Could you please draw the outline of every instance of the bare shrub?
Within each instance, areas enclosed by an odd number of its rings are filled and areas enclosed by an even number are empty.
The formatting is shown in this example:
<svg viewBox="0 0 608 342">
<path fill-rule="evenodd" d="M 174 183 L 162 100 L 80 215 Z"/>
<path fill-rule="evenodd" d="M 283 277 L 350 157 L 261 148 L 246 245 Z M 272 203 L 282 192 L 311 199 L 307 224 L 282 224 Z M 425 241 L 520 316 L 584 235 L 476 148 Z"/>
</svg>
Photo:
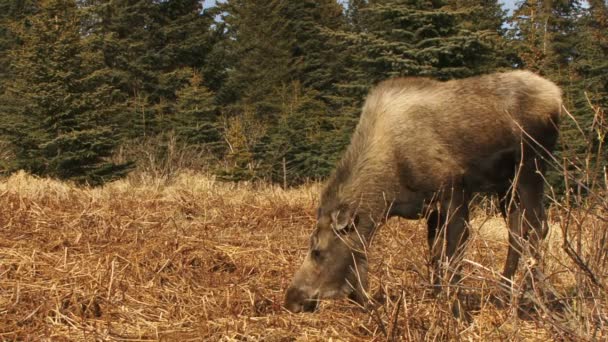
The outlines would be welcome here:
<svg viewBox="0 0 608 342">
<path fill-rule="evenodd" d="M 165 182 L 171 179 L 178 174 L 189 171 L 199 172 L 209 172 L 210 166 L 217 163 L 216 156 L 204 146 L 189 144 L 180 140 L 173 132 L 169 132 L 168 134 L 134 140 L 124 144 L 118 148 L 113 158 L 115 162 L 123 163 L 129 161 L 134 161 L 136 164 L 136 170 L 131 174 L 131 178 L 136 179 L 148 178 L 148 182 L 153 179 L 157 182 Z"/>
</svg>

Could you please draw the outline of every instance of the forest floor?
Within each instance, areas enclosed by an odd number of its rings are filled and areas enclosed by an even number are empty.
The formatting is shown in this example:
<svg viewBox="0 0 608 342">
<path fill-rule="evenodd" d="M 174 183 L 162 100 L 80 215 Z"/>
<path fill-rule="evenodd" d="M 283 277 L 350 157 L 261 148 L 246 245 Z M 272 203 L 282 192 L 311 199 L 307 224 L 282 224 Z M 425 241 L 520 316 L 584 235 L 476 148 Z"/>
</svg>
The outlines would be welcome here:
<svg viewBox="0 0 608 342">
<path fill-rule="evenodd" d="M 319 184 L 312 184 L 288 191 L 270 186 L 222 183 L 201 175 L 183 174 L 168 182 L 133 177 L 98 188 L 79 188 L 65 183 L 32 177 L 21 173 L 0 181 L 0 340 L 31 340 L 204 341 L 272 341 L 497 340 L 538 341 L 575 339 L 606 340 L 608 327 L 605 297 L 593 297 L 594 305 L 570 300 L 560 312 L 541 310 L 524 319 L 519 318 L 513 306 L 498 308 L 491 304 L 490 294 L 495 290 L 507 251 L 507 231 L 502 218 L 478 210 L 473 213 L 471 241 L 464 260 L 464 295 L 473 320 L 469 323 L 459 322 L 451 316 L 447 298 L 431 296 L 428 285 L 428 251 L 424 221 L 392 219 L 379 231 L 370 252 L 370 292 L 385 301 L 373 309 L 365 310 L 346 300 L 323 301 L 315 314 L 292 314 L 282 307 L 285 290 L 306 253 L 309 235 L 314 225 Z M 552 221 L 552 231 L 546 241 L 544 272 L 554 291 L 564 297 L 573 292 L 582 276 L 562 247 L 563 240 L 558 222 Z"/>
</svg>

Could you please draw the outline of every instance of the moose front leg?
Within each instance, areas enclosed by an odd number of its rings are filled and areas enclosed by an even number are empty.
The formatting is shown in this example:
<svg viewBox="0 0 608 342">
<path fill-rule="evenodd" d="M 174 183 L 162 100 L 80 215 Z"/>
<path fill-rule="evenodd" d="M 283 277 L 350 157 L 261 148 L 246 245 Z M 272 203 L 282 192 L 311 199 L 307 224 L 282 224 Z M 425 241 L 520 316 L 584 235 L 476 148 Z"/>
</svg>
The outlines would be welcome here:
<svg viewBox="0 0 608 342">
<path fill-rule="evenodd" d="M 430 282 L 433 288 L 433 292 L 437 294 L 441 291 L 441 280 L 442 276 L 441 265 L 441 257 L 444 252 L 444 242 L 442 230 L 445 224 L 445 220 L 441 215 L 438 209 L 429 212 L 427 219 L 428 244 L 431 258 L 430 277 Z"/>
<path fill-rule="evenodd" d="M 431 280 L 436 293 L 441 289 L 442 279 L 448 280 L 448 289 L 454 288 L 458 291 L 458 286 L 462 277 L 460 273 L 461 268 L 460 263 L 464 254 L 465 247 L 469 236 L 468 223 L 469 216 L 468 207 L 468 197 L 464 191 L 457 191 L 453 189 L 450 192 L 444 193 L 438 208 L 430 211 L 427 218 L 428 234 L 428 240 L 431 257 Z M 457 297 L 452 305 L 452 311 L 457 318 L 466 318 Z M 452 292 L 448 290 L 448 295 Z"/>
<path fill-rule="evenodd" d="M 460 281 L 461 277 L 457 271 L 459 269 L 458 264 L 462 258 L 469 235 L 468 224 L 468 205 L 463 201 L 459 201 L 457 206 L 453 201 L 445 205 L 443 210 L 437 209 L 430 211 L 427 218 L 428 238 L 428 242 L 431 259 L 431 277 L 433 285 L 439 286 L 444 273 L 441 266 L 442 263 L 450 266 L 448 268 L 453 271 L 449 278 L 451 284 L 456 284 Z"/>
<path fill-rule="evenodd" d="M 464 204 L 455 210 L 454 215 L 448 219 L 447 228 L 447 242 L 446 253 L 449 279 L 451 285 L 457 285 L 460 281 L 462 277 L 460 272 L 461 268 L 460 263 L 463 257 L 469 235 L 468 222 L 468 208 L 466 204 Z"/>
<path fill-rule="evenodd" d="M 445 238 L 446 242 L 445 257 L 445 269 L 444 274 L 449 282 L 448 295 L 454 294 L 454 300 L 452 303 L 452 312 L 457 319 L 469 320 L 469 316 L 463 309 L 460 301 L 458 297 L 459 285 L 462 277 L 461 272 L 461 265 L 469 235 L 469 230 L 468 223 L 469 219 L 468 198 L 467 193 L 462 189 L 452 188 L 443 199 L 441 204 L 441 208 L 445 216 Z"/>
</svg>

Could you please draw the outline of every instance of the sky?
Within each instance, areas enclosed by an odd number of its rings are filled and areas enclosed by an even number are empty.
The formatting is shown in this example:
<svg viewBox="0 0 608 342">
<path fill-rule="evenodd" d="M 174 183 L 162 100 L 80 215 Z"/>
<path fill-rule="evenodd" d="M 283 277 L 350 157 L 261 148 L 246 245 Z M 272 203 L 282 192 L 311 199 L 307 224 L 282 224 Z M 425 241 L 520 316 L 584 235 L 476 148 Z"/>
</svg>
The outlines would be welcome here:
<svg viewBox="0 0 608 342">
<path fill-rule="evenodd" d="M 499 1 L 503 3 L 503 7 L 508 10 L 509 10 L 509 13 L 507 14 L 511 14 L 512 9 L 515 7 L 515 2 L 519 0 L 501 0 Z M 211 7 L 215 5 L 216 1 L 217 0 L 205 0 L 204 2 L 204 6 L 207 7 Z"/>
<path fill-rule="evenodd" d="M 503 6 L 503 8 L 508 10 L 509 11 L 508 14 L 510 15 L 512 11 L 515 7 L 515 4 L 516 0 L 502 0 L 501 2 Z M 213 2 L 215 2 L 214 0 Z"/>
</svg>

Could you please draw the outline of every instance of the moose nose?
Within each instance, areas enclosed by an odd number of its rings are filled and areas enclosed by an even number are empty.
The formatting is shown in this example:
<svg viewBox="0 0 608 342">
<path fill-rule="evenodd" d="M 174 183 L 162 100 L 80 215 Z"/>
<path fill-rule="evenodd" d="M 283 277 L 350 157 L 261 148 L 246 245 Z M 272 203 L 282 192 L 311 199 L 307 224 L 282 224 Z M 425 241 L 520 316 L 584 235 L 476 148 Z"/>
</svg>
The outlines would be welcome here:
<svg viewBox="0 0 608 342">
<path fill-rule="evenodd" d="M 286 293 L 285 303 L 285 307 L 290 311 L 294 313 L 305 312 L 314 312 L 317 307 L 318 302 L 316 299 L 312 299 L 303 291 L 295 287 L 290 287 Z"/>
</svg>

